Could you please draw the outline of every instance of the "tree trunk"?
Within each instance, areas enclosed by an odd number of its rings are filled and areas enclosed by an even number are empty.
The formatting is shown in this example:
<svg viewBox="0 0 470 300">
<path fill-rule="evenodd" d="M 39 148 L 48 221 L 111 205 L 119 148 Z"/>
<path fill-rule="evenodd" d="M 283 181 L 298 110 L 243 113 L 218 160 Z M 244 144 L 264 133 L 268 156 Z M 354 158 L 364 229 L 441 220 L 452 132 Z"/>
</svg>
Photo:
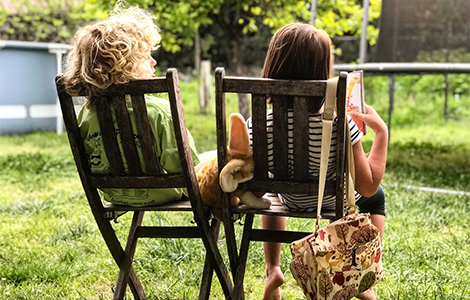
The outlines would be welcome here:
<svg viewBox="0 0 470 300">
<path fill-rule="evenodd" d="M 210 101 L 212 97 L 212 90 L 213 88 L 211 72 L 211 60 L 202 60 L 200 67 L 200 81 L 199 90 L 201 114 L 206 114 L 210 113 Z"/>
<path fill-rule="evenodd" d="M 201 73 L 201 48 L 200 37 L 198 29 L 196 29 L 194 41 L 194 46 L 195 48 L 194 53 L 194 57 L 195 67 L 197 75 L 198 93 L 199 104 L 200 108 L 200 114 L 207 114 L 209 110 L 208 105 L 208 101 L 205 92 L 203 83 L 203 79 Z"/>
<path fill-rule="evenodd" d="M 231 43 L 232 43 L 232 50 L 233 58 L 232 62 L 235 69 L 235 74 L 238 76 L 244 76 L 243 71 L 241 59 L 240 60 L 239 42 L 237 39 L 233 39 Z M 239 111 L 242 116 L 246 119 L 250 116 L 248 100 L 248 95 L 246 94 L 238 94 L 239 100 Z"/>
</svg>

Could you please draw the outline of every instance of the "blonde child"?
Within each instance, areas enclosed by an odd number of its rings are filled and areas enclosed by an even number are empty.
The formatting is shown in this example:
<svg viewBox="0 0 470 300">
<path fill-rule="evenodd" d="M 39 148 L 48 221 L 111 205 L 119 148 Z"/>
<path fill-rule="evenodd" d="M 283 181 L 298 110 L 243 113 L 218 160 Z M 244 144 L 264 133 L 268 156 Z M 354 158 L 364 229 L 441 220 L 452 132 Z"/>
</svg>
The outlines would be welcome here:
<svg viewBox="0 0 470 300">
<path fill-rule="evenodd" d="M 152 51 L 156 49 L 160 41 L 159 29 L 155 24 L 155 18 L 143 10 L 136 7 L 122 8 L 122 4 L 118 3 L 107 21 L 84 27 L 76 33 L 74 46 L 68 57 L 67 68 L 63 78 L 67 92 L 73 96 L 86 95 L 86 102 L 79 112 L 78 121 L 82 138 L 89 158 L 92 173 L 108 173 L 109 165 L 102 139 L 95 107 L 96 97 L 100 90 L 105 89 L 113 84 L 123 84 L 133 79 L 154 77 L 156 62 L 151 55 Z M 154 97 L 146 97 L 146 103 L 151 127 L 154 137 L 155 148 L 162 168 L 167 172 L 180 172 L 181 168 L 172 122 L 170 107 L 167 100 Z M 156 205 L 180 199 L 186 190 L 179 188 L 154 190 L 150 189 L 103 189 L 103 198 L 112 203 L 138 206 L 151 205 Z M 195 164 L 199 163 L 191 134 L 189 137 L 193 159 Z M 130 117 L 134 118 L 133 111 L 129 109 Z M 128 99 L 128 108 L 133 104 Z"/>
</svg>

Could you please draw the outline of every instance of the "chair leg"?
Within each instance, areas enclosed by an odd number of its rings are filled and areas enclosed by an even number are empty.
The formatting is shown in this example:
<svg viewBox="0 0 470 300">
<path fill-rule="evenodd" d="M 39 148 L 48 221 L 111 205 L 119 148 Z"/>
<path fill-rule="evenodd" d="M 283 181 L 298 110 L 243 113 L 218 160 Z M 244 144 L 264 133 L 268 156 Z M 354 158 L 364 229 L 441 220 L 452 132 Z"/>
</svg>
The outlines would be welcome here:
<svg viewBox="0 0 470 300">
<path fill-rule="evenodd" d="M 254 216 L 253 214 L 247 214 L 245 218 L 245 222 L 244 227 L 240 249 L 239 253 L 238 262 L 234 278 L 234 287 L 233 291 L 231 295 L 231 299 L 244 300 L 244 291 L 243 284 L 246 267 L 247 262 L 247 258 L 249 250 L 250 240 L 250 235 L 253 224 Z"/>
<path fill-rule="evenodd" d="M 201 284 L 200 292 L 199 296 L 199 300 L 208 300 L 210 296 L 210 293 L 213 275 L 214 269 L 209 255 L 206 254 L 205 262 Z M 211 228 L 211 233 L 213 236 L 215 241 L 217 242 L 219 238 L 220 222 L 216 219 L 212 219 Z"/>
<path fill-rule="evenodd" d="M 124 252 L 124 251 L 115 233 L 110 221 L 104 218 L 104 212 L 102 204 L 99 196 L 96 191 L 91 191 L 96 193 L 86 197 L 97 199 L 97 201 L 89 201 L 90 206 L 96 222 L 103 238 L 113 258 L 118 266 L 120 266 Z M 134 296 L 136 300 L 147 300 L 141 282 L 132 266 L 131 265 L 129 280 L 129 285 Z"/>
<path fill-rule="evenodd" d="M 199 296 L 198 300 L 208 300 L 210 295 L 211 285 L 214 269 L 211 263 L 211 261 L 208 255 L 206 255 L 201 284 Z"/>
<path fill-rule="evenodd" d="M 203 209 L 197 208 L 194 215 L 200 235 L 206 249 L 208 257 L 210 258 L 211 264 L 215 271 L 220 283 L 225 296 L 228 297 L 232 291 L 233 285 L 228 271 L 226 267 L 223 259 L 218 248 L 216 239 L 212 233 L 212 230 L 207 219 L 202 210 Z"/>
<path fill-rule="evenodd" d="M 234 226 L 233 222 L 231 218 L 231 214 L 227 208 L 224 208 L 223 212 L 224 224 L 224 228 L 227 248 L 232 274 L 234 277 L 238 263 L 238 255 L 236 239 Z M 229 194 L 225 193 L 222 196 L 222 203 L 230 203 L 229 198 Z"/>
<path fill-rule="evenodd" d="M 128 283 L 135 300 L 148 300 L 146 296 L 145 295 L 142 285 L 133 267 L 132 266 L 130 272 L 129 277 L 129 281 Z"/>
<path fill-rule="evenodd" d="M 137 229 L 142 223 L 144 212 L 139 210 L 138 212 L 134 212 L 134 214 L 129 233 L 125 251 L 120 264 L 120 269 L 116 286 L 114 295 L 113 300 L 120 300 L 124 297 L 127 285 L 129 281 L 129 275 L 131 271 L 133 259 L 137 243 Z"/>
</svg>

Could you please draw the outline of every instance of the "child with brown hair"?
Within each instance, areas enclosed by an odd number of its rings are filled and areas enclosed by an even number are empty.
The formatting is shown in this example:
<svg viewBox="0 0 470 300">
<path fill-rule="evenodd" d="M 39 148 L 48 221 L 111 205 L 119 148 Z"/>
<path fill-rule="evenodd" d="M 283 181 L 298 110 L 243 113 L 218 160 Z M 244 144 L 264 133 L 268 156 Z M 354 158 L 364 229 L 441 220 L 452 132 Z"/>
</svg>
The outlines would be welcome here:
<svg viewBox="0 0 470 300">
<path fill-rule="evenodd" d="M 155 17 L 138 7 L 123 8 L 123 2 L 118 2 L 107 21 L 84 27 L 76 33 L 74 46 L 68 57 L 67 68 L 64 77 L 64 82 L 67 92 L 73 96 L 86 95 L 86 102 L 79 112 L 78 121 L 81 133 L 88 155 L 92 173 L 109 173 L 109 164 L 104 147 L 95 107 L 99 91 L 107 88 L 113 84 L 122 84 L 134 79 L 154 77 L 156 62 L 151 55 L 152 51 L 158 48 L 160 40 L 159 28 L 155 24 Z M 154 138 L 155 147 L 162 169 L 169 173 L 182 171 L 173 127 L 169 102 L 164 99 L 146 96 L 146 104 L 151 128 Z M 103 189 L 103 198 L 111 203 L 137 206 L 156 205 L 180 199 L 186 190 L 179 188 L 166 189 Z M 199 162 L 192 137 L 188 133 L 194 164 Z M 132 103 L 129 98 L 127 102 L 131 119 L 135 118 L 132 109 Z M 139 145 L 137 136 L 135 145 Z"/>
<path fill-rule="evenodd" d="M 330 58 L 331 40 L 326 32 L 307 24 L 294 23 L 284 26 L 273 36 L 269 46 L 262 73 L 262 78 L 317 80 L 327 80 L 332 74 L 332 64 Z M 362 133 L 352 119 L 348 117 L 350 131 L 352 143 L 355 168 L 355 176 L 356 202 L 361 212 L 370 213 L 373 222 L 382 237 L 385 221 L 385 198 L 380 183 L 383 177 L 386 160 L 388 140 L 388 131 L 386 125 L 372 107 L 366 106 L 366 113 L 350 112 L 351 117 L 361 120 L 376 134 L 370 154 L 367 158 L 361 143 Z M 284 281 L 284 277 L 280 268 L 281 243 L 265 242 L 263 245 L 265 254 L 266 278 L 263 299 L 281 299 L 280 288 Z M 310 137 L 309 156 L 312 178 L 318 177 L 320 158 L 322 122 L 321 108 L 325 99 L 318 98 L 311 100 L 309 123 Z M 290 210 L 311 211 L 316 210 L 317 197 L 295 194 L 279 194 L 280 201 Z M 282 230 L 286 229 L 286 218 L 281 217 L 262 215 L 262 225 L 264 229 Z M 334 196 L 329 196 L 323 200 L 322 210 L 334 210 Z M 333 127 L 332 144 L 329 157 L 335 157 L 336 131 Z M 326 178 L 333 177 L 336 171 L 334 162 L 330 160 Z M 374 291 L 370 289 L 360 295 L 360 299 L 375 299 Z M 268 128 L 272 118 L 272 110 L 267 110 L 267 117 Z M 269 172 L 273 172 L 274 159 L 270 158 Z M 247 124 L 251 138 L 251 119 L 247 119 Z M 268 150 L 273 142 L 268 135 Z"/>
</svg>

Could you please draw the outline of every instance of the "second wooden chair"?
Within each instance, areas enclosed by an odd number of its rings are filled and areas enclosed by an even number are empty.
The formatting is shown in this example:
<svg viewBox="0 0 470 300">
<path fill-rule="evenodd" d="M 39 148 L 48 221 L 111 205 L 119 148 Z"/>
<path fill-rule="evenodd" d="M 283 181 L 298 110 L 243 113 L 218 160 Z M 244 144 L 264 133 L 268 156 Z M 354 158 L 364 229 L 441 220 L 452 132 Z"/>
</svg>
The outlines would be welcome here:
<svg viewBox="0 0 470 300">
<path fill-rule="evenodd" d="M 225 93 L 251 93 L 253 152 L 255 164 L 254 179 L 239 185 L 238 189 L 271 193 L 285 193 L 318 195 L 318 179 L 312 179 L 309 175 L 309 102 L 312 97 L 325 97 L 327 80 L 280 80 L 256 78 L 226 77 L 224 68 L 217 68 L 216 73 L 216 106 L 218 163 L 220 172 L 226 163 L 225 157 L 227 152 L 225 97 Z M 268 210 L 231 208 L 229 204 L 229 196 L 224 193 L 223 200 L 226 238 L 234 281 L 234 289 L 230 299 L 244 299 L 243 283 L 250 241 L 289 243 L 305 236 L 311 232 L 281 231 L 257 229 L 253 228 L 254 215 L 266 215 L 303 218 L 317 218 L 316 211 L 306 212 L 288 210 L 276 200 Z M 346 160 L 345 145 L 345 133 L 348 126 L 345 119 L 346 73 L 340 73 L 336 92 L 338 117 L 336 123 L 336 177 L 326 182 L 325 195 L 334 195 L 336 206 L 335 211 L 323 212 L 321 218 L 333 220 L 344 217 L 345 177 Z M 231 219 L 232 214 L 245 214 L 244 228 L 240 248 L 237 248 L 234 225 Z M 272 116 L 272 124 L 267 125 L 267 98 L 273 99 Z M 272 142 L 272 148 L 268 148 L 268 135 Z M 275 174 L 274 178 L 268 175 L 268 170 Z M 270 166 L 274 164 L 274 172 Z M 273 200 L 279 199 L 273 196 Z M 312 221 L 312 231 L 314 226 Z"/>
</svg>

